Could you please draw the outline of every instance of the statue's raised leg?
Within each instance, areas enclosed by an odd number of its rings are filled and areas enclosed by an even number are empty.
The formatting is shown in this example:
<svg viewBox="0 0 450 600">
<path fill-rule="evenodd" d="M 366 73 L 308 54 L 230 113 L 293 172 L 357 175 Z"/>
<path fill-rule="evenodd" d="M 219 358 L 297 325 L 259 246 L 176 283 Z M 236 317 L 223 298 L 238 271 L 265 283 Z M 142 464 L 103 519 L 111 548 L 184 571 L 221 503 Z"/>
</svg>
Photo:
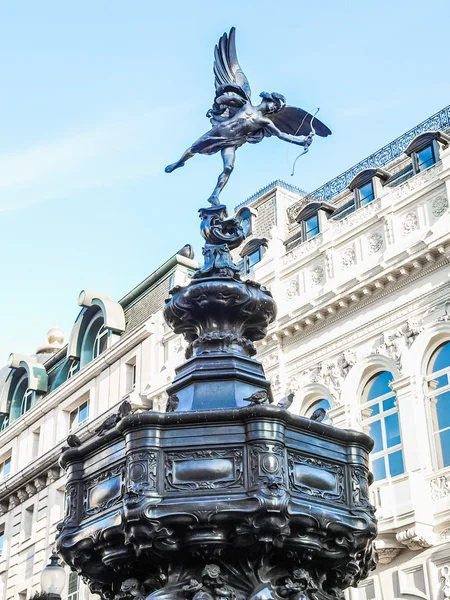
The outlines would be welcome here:
<svg viewBox="0 0 450 600">
<path fill-rule="evenodd" d="M 172 164 L 168 165 L 165 169 L 165 173 L 170 173 L 176 169 L 184 166 L 185 162 L 189 159 L 193 157 L 196 153 L 194 152 L 190 149 L 186 150 L 178 161 Z"/>
</svg>

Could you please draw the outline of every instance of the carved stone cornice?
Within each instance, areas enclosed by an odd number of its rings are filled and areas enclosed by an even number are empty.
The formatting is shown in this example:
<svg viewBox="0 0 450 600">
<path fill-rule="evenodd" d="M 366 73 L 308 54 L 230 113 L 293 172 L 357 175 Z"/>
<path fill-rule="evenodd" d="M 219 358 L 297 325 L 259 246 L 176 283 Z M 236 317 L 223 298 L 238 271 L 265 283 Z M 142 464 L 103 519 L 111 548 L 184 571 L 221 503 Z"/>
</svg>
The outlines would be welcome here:
<svg viewBox="0 0 450 600">
<path fill-rule="evenodd" d="M 397 541 L 404 545 L 409 549 L 415 551 L 431 547 L 436 543 L 436 536 L 431 525 L 417 524 L 396 534 Z"/>
<path fill-rule="evenodd" d="M 448 297 L 448 285 L 445 283 L 422 295 L 420 299 L 414 299 L 409 303 L 384 314 L 378 319 L 353 331 L 348 335 L 340 337 L 334 342 L 328 343 L 299 359 L 291 360 L 286 366 L 291 370 L 297 371 L 308 367 L 316 361 L 329 356 L 333 356 L 333 354 L 371 337 L 376 333 L 416 312 L 431 302 L 435 303 L 441 298 Z M 372 296 L 354 307 L 349 307 L 336 314 L 307 327 L 302 327 L 289 338 L 284 339 L 284 346 L 287 348 L 292 345 L 298 344 L 306 335 L 313 334 L 332 323 L 358 310 L 367 303 L 375 301 L 402 287 L 396 284 L 386 289 L 382 293 Z M 444 262 L 435 268 L 445 266 Z M 427 274 L 435 269 L 430 268 Z"/>
</svg>

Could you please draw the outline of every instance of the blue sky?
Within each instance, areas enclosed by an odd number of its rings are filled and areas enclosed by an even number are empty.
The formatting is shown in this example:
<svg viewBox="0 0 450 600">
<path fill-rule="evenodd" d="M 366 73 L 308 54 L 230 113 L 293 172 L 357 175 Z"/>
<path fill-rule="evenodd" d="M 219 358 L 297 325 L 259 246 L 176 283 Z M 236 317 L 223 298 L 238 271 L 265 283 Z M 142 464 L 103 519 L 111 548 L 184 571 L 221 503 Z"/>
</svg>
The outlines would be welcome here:
<svg viewBox="0 0 450 600">
<path fill-rule="evenodd" d="M 164 174 L 165 165 L 176 160 L 181 152 L 209 128 L 205 114 L 213 101 L 212 50 L 222 32 L 236 25 L 238 58 L 251 84 L 254 101 L 261 90 L 283 92 L 289 103 L 313 111 L 320 106 L 320 117 L 333 131 L 331 138 L 315 140 L 310 152 L 298 161 L 295 178 L 289 175 L 298 149 L 272 138 L 238 151 L 235 171 L 221 198 L 230 208 L 277 177 L 310 192 L 450 102 L 447 39 L 442 24 L 449 20 L 449 0 L 356 2 L 331 0 L 267 2 L 224 1 L 156 2 L 149 0 L 63 2 L 59 1 L 0 1 L 0 244 L 2 263 L 0 306 L 0 364 L 5 362 L 10 351 L 30 353 L 44 341 L 46 330 L 57 323 L 69 333 L 78 311 L 77 298 L 80 289 L 94 289 L 119 299 L 187 242 L 200 246 L 197 209 L 206 204 L 220 170 L 220 156 L 197 157 L 171 175 Z"/>
</svg>

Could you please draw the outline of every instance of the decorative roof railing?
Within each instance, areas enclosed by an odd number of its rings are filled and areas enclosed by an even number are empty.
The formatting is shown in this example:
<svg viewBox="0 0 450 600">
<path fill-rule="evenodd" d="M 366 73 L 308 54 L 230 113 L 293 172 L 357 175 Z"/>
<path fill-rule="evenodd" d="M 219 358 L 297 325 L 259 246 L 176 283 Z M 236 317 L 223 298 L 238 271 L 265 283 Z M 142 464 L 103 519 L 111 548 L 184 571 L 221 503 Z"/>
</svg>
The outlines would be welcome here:
<svg viewBox="0 0 450 600">
<path fill-rule="evenodd" d="M 289 207 L 287 211 L 291 222 L 295 221 L 296 216 L 303 206 L 309 201 L 329 201 L 345 190 L 352 179 L 362 170 L 368 168 L 383 167 L 402 155 L 409 144 L 415 137 L 424 132 L 435 130 L 445 130 L 450 128 L 450 105 L 430 117 L 365 159 L 309 194 L 307 194 L 305 198 Z"/>
<path fill-rule="evenodd" d="M 278 179 L 273 181 L 255 193 L 250 196 L 245 200 L 236 206 L 235 207 L 235 211 L 261 197 L 270 190 L 276 187 L 280 187 L 294 193 L 301 195 L 302 197 L 307 195 L 307 192 L 295 186 L 289 184 L 281 180 Z"/>
</svg>

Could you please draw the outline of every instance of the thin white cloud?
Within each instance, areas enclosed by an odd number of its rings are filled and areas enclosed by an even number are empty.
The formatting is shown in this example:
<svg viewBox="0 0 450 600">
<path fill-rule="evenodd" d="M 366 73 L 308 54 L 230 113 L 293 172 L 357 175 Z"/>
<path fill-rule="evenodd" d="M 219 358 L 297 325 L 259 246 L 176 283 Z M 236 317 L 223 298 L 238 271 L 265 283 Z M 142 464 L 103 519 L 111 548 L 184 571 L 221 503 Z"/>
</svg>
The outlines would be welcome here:
<svg viewBox="0 0 450 600">
<path fill-rule="evenodd" d="M 136 177 L 151 175 L 160 168 L 158 151 L 153 149 L 152 141 L 162 137 L 161 126 L 175 107 L 164 106 L 132 118 L 118 120 L 92 129 L 64 136 L 57 140 L 20 151 L 0 154 L 0 211 L 21 208 L 27 205 L 55 197 L 65 197 L 77 190 L 104 185 L 108 185 Z"/>
</svg>

